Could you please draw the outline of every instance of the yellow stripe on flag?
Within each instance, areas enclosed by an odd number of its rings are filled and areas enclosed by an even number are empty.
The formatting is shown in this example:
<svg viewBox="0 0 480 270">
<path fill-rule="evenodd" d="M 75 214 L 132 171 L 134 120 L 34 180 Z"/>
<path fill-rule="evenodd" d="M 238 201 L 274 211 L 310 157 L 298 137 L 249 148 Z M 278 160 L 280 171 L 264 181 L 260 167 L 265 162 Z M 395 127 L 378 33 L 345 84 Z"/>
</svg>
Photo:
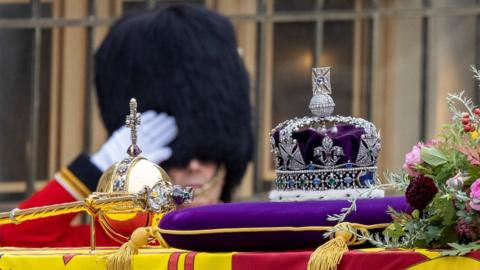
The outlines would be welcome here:
<svg viewBox="0 0 480 270">
<path fill-rule="evenodd" d="M 136 270 L 142 270 L 146 269 L 153 270 L 163 270 L 168 269 L 168 263 L 170 256 L 173 253 L 162 253 L 160 254 L 149 254 L 135 255 L 133 261 L 134 265 L 133 269 Z M 85 270 L 88 268 L 83 268 L 85 269 L 81 269 L 81 270 Z"/>
<path fill-rule="evenodd" d="M 205 253 L 197 253 L 195 257 L 194 266 L 194 270 L 210 270 L 214 269 L 231 270 L 232 268 L 232 258 L 235 252 L 223 253 Z"/>
<path fill-rule="evenodd" d="M 442 256 L 440 252 L 432 251 L 424 249 L 415 249 L 415 252 L 419 253 L 430 259 L 434 259 Z"/>
<path fill-rule="evenodd" d="M 185 270 L 185 260 L 187 253 L 181 253 L 179 257 L 177 266 L 177 270 Z"/>
<path fill-rule="evenodd" d="M 470 269 L 480 269 L 480 261 L 469 257 L 463 257 L 457 256 L 453 257 L 450 256 L 446 257 L 441 257 L 424 262 L 417 264 L 406 269 L 411 270 L 430 270 L 432 269 L 439 270 Z"/>
<path fill-rule="evenodd" d="M 105 261 L 93 256 L 77 255 L 65 264 L 64 260 L 62 256 L 29 256 L 3 255 L 0 261 L 0 269 L 24 269 L 47 270 L 83 270 L 87 269 L 98 270 L 105 268 Z"/>
</svg>

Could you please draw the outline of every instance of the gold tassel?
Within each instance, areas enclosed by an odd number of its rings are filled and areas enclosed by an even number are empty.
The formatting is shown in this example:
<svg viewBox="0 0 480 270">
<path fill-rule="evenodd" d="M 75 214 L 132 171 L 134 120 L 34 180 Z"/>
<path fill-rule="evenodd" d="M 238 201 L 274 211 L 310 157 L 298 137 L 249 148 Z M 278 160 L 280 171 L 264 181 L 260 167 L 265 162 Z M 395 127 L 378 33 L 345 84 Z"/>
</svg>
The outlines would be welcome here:
<svg viewBox="0 0 480 270">
<path fill-rule="evenodd" d="M 133 267 L 133 255 L 138 254 L 139 249 L 147 244 L 148 244 L 149 240 L 153 233 L 151 227 L 142 227 L 136 229 L 132 234 L 129 241 L 123 244 L 118 251 L 108 256 L 106 263 L 106 270 L 131 270 Z"/>
<path fill-rule="evenodd" d="M 344 253 L 348 252 L 348 244 L 355 244 L 357 239 L 355 234 L 351 233 L 352 224 L 346 223 L 341 223 L 336 225 L 337 231 L 333 233 L 330 240 L 319 247 L 312 253 L 309 260 L 307 270 L 336 270 L 338 265 L 342 258 Z"/>
</svg>

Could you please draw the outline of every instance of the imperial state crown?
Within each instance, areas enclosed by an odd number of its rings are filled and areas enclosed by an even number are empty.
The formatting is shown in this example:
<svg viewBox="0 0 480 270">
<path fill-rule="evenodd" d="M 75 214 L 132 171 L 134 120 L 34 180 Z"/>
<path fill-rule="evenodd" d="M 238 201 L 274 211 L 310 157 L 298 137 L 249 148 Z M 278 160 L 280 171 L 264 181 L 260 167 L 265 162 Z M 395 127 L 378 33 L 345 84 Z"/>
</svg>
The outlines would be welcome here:
<svg viewBox="0 0 480 270">
<path fill-rule="evenodd" d="M 270 140 L 275 162 L 276 176 L 269 198 L 275 201 L 309 200 L 316 199 L 347 199 L 353 197 L 383 197 L 383 191 L 370 189 L 377 183 L 376 176 L 376 164 L 381 146 L 380 134 L 378 133 L 374 124 L 366 120 L 349 116 L 332 116 L 335 104 L 331 96 L 330 67 L 313 68 L 312 75 L 313 94 L 309 107 L 313 115 L 300 118 L 296 118 L 280 123 L 270 132 Z"/>
</svg>

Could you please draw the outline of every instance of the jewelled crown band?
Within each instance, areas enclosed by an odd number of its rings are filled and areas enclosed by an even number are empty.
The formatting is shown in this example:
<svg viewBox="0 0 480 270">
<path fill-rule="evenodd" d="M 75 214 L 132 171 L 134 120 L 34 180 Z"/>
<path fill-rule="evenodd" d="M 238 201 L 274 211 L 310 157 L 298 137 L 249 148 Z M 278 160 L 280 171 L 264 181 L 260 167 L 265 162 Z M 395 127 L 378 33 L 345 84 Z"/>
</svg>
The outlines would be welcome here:
<svg viewBox="0 0 480 270">
<path fill-rule="evenodd" d="M 274 189 L 286 191 L 294 190 L 315 191 L 321 191 L 333 189 L 368 188 L 375 184 L 375 180 L 374 175 L 377 169 L 376 165 L 371 167 L 361 168 L 342 168 L 331 170 L 332 169 L 295 171 L 296 172 L 276 170 L 277 177 L 274 181 Z"/>
<path fill-rule="evenodd" d="M 270 134 L 270 141 L 275 161 L 276 175 L 273 185 L 273 191 L 318 191 L 352 189 L 364 189 L 376 184 L 376 164 L 381 146 L 380 134 L 378 133 L 374 124 L 364 119 L 347 116 L 332 116 L 335 104 L 331 96 L 330 71 L 329 67 L 323 68 L 314 68 L 312 74 L 313 94 L 309 106 L 313 116 L 291 119 L 277 125 Z"/>
</svg>

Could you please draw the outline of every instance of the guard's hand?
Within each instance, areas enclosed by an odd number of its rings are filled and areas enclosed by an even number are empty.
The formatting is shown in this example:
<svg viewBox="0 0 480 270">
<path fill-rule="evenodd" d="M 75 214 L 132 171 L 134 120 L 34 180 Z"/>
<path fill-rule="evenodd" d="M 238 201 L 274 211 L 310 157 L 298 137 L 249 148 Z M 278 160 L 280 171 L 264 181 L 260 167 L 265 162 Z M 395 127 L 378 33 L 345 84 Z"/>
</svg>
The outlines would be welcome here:
<svg viewBox="0 0 480 270">
<path fill-rule="evenodd" d="M 178 130 L 174 117 L 169 116 L 165 113 L 157 113 L 153 111 L 147 111 L 141 114 L 141 124 L 137 128 L 137 144 L 142 151 L 141 155 L 153 162 L 157 164 L 169 158 L 172 154 L 171 148 L 166 146 L 177 137 Z M 129 128 L 123 126 L 114 132 L 110 138 L 103 144 L 99 151 L 92 155 L 90 159 L 98 168 L 104 171 L 116 162 L 122 159 L 127 155 L 126 152 L 131 143 L 131 134 Z"/>
</svg>

